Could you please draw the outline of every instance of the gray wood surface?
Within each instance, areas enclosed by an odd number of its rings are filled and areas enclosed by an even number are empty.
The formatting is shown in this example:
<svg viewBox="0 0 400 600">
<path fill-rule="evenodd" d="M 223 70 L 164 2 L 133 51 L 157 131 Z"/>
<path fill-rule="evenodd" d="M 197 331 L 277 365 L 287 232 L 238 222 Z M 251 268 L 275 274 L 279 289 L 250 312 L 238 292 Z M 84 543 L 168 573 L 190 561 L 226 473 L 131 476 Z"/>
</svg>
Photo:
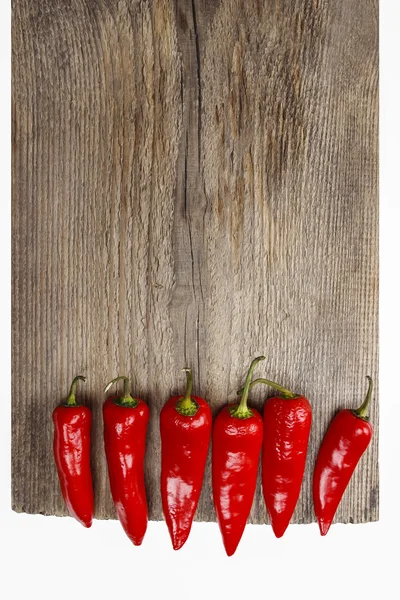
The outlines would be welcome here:
<svg viewBox="0 0 400 600">
<path fill-rule="evenodd" d="M 169 396 L 184 389 L 185 378 L 179 369 L 190 365 L 194 372 L 194 392 L 207 398 L 215 412 L 234 397 L 252 358 L 264 352 L 268 359 L 256 371 L 308 396 L 315 410 L 304 485 L 293 520 L 299 523 L 314 521 L 310 484 L 316 453 L 326 427 L 338 409 L 359 405 L 367 389 L 366 374 L 378 379 L 378 1 L 369 0 L 178 1 L 166 0 L 13 0 L 13 286 L 12 505 L 17 512 L 66 515 L 52 458 L 52 409 L 66 397 L 72 376 L 83 373 L 89 380 L 78 388 L 79 398 L 93 409 L 93 466 L 97 518 L 115 518 L 108 483 L 103 445 L 101 411 L 104 385 L 119 373 L 131 376 L 135 394 L 144 398 L 151 408 L 146 465 L 146 478 L 151 519 L 161 520 L 159 410 Z M 371 416 L 376 431 L 337 512 L 337 522 L 364 522 L 378 519 L 378 406 L 376 385 Z M 215 521 L 208 464 L 197 520 Z M 261 491 L 258 485 L 250 520 L 257 523 L 268 522 Z M 268 391 L 260 389 L 251 394 L 252 405 L 261 408 Z"/>
</svg>

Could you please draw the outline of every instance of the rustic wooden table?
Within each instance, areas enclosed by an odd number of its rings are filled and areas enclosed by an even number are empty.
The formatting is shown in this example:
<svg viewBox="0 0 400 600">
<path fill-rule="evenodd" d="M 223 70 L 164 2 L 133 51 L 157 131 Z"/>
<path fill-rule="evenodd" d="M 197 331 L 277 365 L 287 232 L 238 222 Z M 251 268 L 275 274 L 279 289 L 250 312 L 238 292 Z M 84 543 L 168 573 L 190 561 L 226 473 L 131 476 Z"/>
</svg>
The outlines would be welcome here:
<svg viewBox="0 0 400 600">
<path fill-rule="evenodd" d="M 135 393 L 146 399 L 151 409 L 146 466 L 146 477 L 151 519 L 161 519 L 159 411 L 169 395 L 184 390 L 183 366 L 193 367 L 196 393 L 206 396 L 214 411 L 235 398 L 252 357 L 264 352 L 268 358 L 256 371 L 308 396 L 314 408 L 314 417 L 306 474 L 294 521 L 300 523 L 314 521 L 310 482 L 317 449 L 328 423 L 339 408 L 358 405 L 365 394 L 367 373 L 377 379 L 378 223 L 378 0 L 247 0 L 141 0 L 13 0 L 13 363 L 12 432 L 13 509 L 30 513 L 66 515 L 53 462 L 51 411 L 66 396 L 72 376 L 83 373 L 89 380 L 79 387 L 79 397 L 94 410 L 93 463 L 97 518 L 114 518 L 103 448 L 101 410 L 104 384 L 120 373 L 131 376 Z M 375 391 L 371 417 L 376 431 L 339 508 L 336 521 L 363 522 L 378 519 L 378 403 Z M 208 464 L 197 520 L 215 521 Z M 268 521 L 259 486 L 251 514 L 252 523 Z M 259 389 L 250 395 L 254 406 L 261 407 L 267 391 Z"/>
</svg>

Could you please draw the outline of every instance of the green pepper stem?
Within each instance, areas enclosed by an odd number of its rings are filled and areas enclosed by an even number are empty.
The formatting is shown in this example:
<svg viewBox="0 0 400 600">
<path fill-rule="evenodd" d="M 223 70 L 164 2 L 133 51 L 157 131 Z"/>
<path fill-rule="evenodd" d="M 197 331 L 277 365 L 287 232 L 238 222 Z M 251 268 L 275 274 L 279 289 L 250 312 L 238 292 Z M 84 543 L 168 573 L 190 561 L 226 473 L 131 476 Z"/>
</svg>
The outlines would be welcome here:
<svg viewBox="0 0 400 600">
<path fill-rule="evenodd" d="M 259 378 L 253 381 L 252 381 L 250 385 L 250 390 L 256 385 L 261 383 L 269 386 L 281 393 L 285 399 L 292 399 L 298 397 L 298 395 L 285 388 L 274 382 L 263 378 Z M 237 392 L 238 395 L 242 394 L 245 388 L 243 388 Z"/>
<path fill-rule="evenodd" d="M 254 359 L 251 364 L 248 371 L 245 382 L 240 402 L 238 406 L 234 406 L 230 411 L 231 416 L 238 418 L 243 419 L 247 418 L 253 415 L 253 412 L 249 409 L 247 405 L 248 395 L 251 385 L 251 380 L 253 373 L 255 367 L 260 361 L 265 360 L 265 356 L 259 356 Z"/>
<path fill-rule="evenodd" d="M 75 396 L 75 390 L 78 380 L 80 380 L 84 382 L 86 381 L 86 377 L 79 375 L 73 379 L 73 380 L 71 384 L 69 395 L 67 399 L 67 405 L 70 406 L 76 406 L 77 404 Z"/>
<path fill-rule="evenodd" d="M 354 414 L 359 417 L 363 419 L 367 419 L 367 413 L 371 399 L 372 396 L 373 382 L 372 378 L 369 376 L 367 376 L 368 382 L 369 380 L 369 385 L 367 393 L 365 399 L 361 405 L 358 409 L 354 411 Z"/>
<path fill-rule="evenodd" d="M 194 416 L 198 409 L 198 404 L 191 398 L 193 382 L 192 372 L 190 368 L 185 368 L 181 371 L 186 372 L 186 376 L 187 380 L 186 387 L 185 396 L 177 402 L 176 409 L 181 415 L 186 416 Z"/>
<path fill-rule="evenodd" d="M 125 376 L 118 376 L 109 382 L 105 388 L 104 393 L 108 391 L 113 384 L 120 380 L 124 380 L 124 384 L 123 395 L 119 399 L 119 404 L 127 406 L 134 407 L 139 403 L 136 399 L 131 396 L 130 389 L 130 379 Z"/>
<path fill-rule="evenodd" d="M 187 382 L 186 387 L 185 395 L 182 401 L 187 403 L 191 402 L 191 396 L 192 392 L 193 382 L 192 372 L 190 368 L 184 368 L 182 371 L 186 373 Z"/>
</svg>

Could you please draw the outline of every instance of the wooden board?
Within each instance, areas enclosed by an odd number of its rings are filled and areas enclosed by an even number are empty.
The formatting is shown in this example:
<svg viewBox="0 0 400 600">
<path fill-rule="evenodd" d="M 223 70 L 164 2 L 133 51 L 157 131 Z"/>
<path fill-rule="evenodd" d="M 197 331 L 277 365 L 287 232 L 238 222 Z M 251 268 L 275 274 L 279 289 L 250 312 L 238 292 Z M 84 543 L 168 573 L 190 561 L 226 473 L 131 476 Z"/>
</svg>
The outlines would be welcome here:
<svg viewBox="0 0 400 600">
<path fill-rule="evenodd" d="M 13 0 L 13 326 L 12 467 L 13 509 L 29 513 L 66 515 L 53 462 L 51 411 L 66 396 L 72 376 L 83 373 L 89 380 L 79 387 L 79 397 L 93 409 L 93 466 L 97 518 L 114 518 L 103 449 L 101 408 L 105 383 L 120 373 L 131 376 L 135 394 L 145 398 L 151 408 L 146 465 L 146 479 L 151 519 L 161 520 L 159 410 L 170 395 L 184 390 L 183 366 L 192 366 L 195 380 L 194 392 L 206 396 L 214 412 L 234 398 L 252 358 L 264 352 L 268 359 L 256 371 L 308 396 L 314 408 L 314 418 L 304 483 L 293 521 L 303 524 L 314 520 L 310 485 L 314 460 L 324 431 L 338 408 L 357 406 L 365 395 L 367 373 L 378 378 L 378 157 L 378 1 L 371 0 L 176 1 L 168 0 Z M 376 386 L 371 416 L 376 431 L 337 512 L 337 522 L 364 522 L 378 519 L 378 406 Z M 208 464 L 197 520 L 215 521 Z M 258 485 L 250 520 L 256 523 L 268 522 L 261 491 Z M 268 392 L 260 389 L 251 394 L 253 405 L 260 408 Z"/>
</svg>

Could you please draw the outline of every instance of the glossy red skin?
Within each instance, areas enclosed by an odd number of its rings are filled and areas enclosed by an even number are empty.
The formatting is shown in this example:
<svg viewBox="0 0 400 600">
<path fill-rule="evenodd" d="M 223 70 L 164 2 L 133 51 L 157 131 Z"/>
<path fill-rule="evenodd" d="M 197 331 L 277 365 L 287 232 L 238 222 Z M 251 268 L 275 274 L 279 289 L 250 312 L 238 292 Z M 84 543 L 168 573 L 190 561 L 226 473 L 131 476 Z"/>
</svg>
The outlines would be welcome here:
<svg viewBox="0 0 400 600">
<path fill-rule="evenodd" d="M 190 397 L 198 404 L 197 414 L 190 416 L 183 416 L 176 409 L 177 402 L 184 397 L 176 396 L 169 399 L 162 409 L 160 416 L 160 429 L 162 446 L 161 457 L 161 494 L 163 511 L 170 535 L 174 550 L 180 549 L 188 538 L 199 499 L 201 490 L 211 434 L 212 422 L 212 415 L 210 407 L 204 399 L 194 396 Z"/>
<path fill-rule="evenodd" d="M 94 510 L 94 498 L 91 471 L 90 456 L 90 436 L 92 420 L 91 410 L 87 407 L 80 405 L 69 406 L 61 405 L 54 409 L 52 417 L 54 425 L 53 451 L 63 497 L 70 514 L 87 528 L 91 527 Z"/>
<path fill-rule="evenodd" d="M 307 399 L 303 396 L 292 399 L 286 399 L 279 397 L 272 397 L 265 402 L 263 415 L 264 429 L 264 435 L 262 457 L 262 483 L 264 498 L 275 536 L 279 538 L 283 535 L 291 519 L 299 496 L 305 468 L 306 458 L 312 418 L 312 411 L 311 406 Z"/>
<path fill-rule="evenodd" d="M 139 398 L 137 407 L 122 406 L 116 403 L 118 396 L 107 398 L 103 405 L 104 440 L 110 485 L 112 495 L 118 518 L 125 532 L 134 545 L 139 546 L 142 542 L 147 528 L 148 516 L 148 509 L 144 478 L 144 463 L 147 427 L 149 416 L 149 407 Z"/>
<path fill-rule="evenodd" d="M 370 423 L 357 416 L 350 410 L 346 409 L 339 412 L 334 418 L 329 427 L 320 447 L 313 474 L 313 494 L 314 508 L 322 536 L 326 535 L 330 527 L 343 494 L 360 459 L 371 441 L 373 430 Z"/>
<path fill-rule="evenodd" d="M 253 416 L 243 419 L 231 416 L 229 410 L 232 406 L 225 406 L 217 416 L 214 422 L 212 438 L 212 478 L 213 496 L 218 522 L 222 536 L 225 549 L 228 556 L 233 555 L 240 541 L 251 509 L 256 487 L 259 457 L 261 450 L 263 434 L 263 423 L 262 418 L 258 411 L 252 408 Z"/>
</svg>

